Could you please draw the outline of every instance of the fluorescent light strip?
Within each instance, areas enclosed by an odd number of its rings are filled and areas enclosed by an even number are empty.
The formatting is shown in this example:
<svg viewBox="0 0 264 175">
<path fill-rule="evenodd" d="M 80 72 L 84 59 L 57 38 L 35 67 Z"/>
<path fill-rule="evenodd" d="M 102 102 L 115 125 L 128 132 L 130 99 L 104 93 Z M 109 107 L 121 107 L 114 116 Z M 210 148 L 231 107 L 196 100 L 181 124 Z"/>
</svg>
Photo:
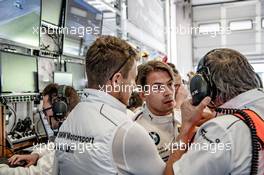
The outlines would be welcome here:
<svg viewBox="0 0 264 175">
<path fill-rule="evenodd" d="M 231 31 L 242 30 L 249 30 L 253 28 L 252 20 L 244 20 L 242 21 L 234 21 L 229 23 L 229 26 Z"/>
</svg>

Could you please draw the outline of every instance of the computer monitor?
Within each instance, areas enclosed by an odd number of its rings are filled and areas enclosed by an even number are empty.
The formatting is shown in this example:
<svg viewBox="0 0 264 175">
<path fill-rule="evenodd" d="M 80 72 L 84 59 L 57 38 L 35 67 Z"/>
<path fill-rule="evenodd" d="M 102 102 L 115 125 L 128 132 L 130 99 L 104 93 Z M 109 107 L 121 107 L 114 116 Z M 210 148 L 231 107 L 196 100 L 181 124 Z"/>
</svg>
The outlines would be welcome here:
<svg viewBox="0 0 264 175">
<path fill-rule="evenodd" d="M 59 24 L 60 19 L 61 15 L 62 5 L 62 0 L 42 0 L 42 8 L 41 15 L 42 21 L 44 21 L 52 24 L 58 26 Z"/>
<path fill-rule="evenodd" d="M 38 57 L 38 77 L 39 91 L 42 92 L 43 90 L 48 84 L 53 83 L 53 78 L 54 80 L 53 74 L 55 71 L 55 64 L 54 59 L 46 58 L 42 57 Z"/>
<path fill-rule="evenodd" d="M 102 12 L 93 7 L 83 0 L 67 0 L 66 10 L 65 25 L 66 31 L 64 31 L 63 54 L 68 55 L 79 56 L 84 57 L 91 43 L 95 40 L 97 36 L 101 35 L 102 27 L 102 22 L 103 16 Z"/>
<path fill-rule="evenodd" d="M 72 73 L 73 79 L 73 87 L 77 90 L 82 90 L 86 87 L 87 81 L 85 70 L 85 66 L 84 64 L 76 63 L 67 62 L 66 65 L 67 72 Z"/>
<path fill-rule="evenodd" d="M 1 93 L 25 93 L 38 92 L 38 90 L 37 83 L 38 85 L 37 76 L 37 61 L 36 57 L 16 54 L 4 52 L 0 52 L 1 77 Z"/>
<path fill-rule="evenodd" d="M 30 47 L 37 48 L 39 47 L 39 34 L 38 30 L 40 25 L 40 0 L 1 0 L 0 3 L 0 41 L 5 42 L 10 42 L 16 44 L 22 44 Z"/>
<path fill-rule="evenodd" d="M 72 73 L 62 72 L 54 72 L 54 83 L 56 83 L 60 85 L 65 85 L 72 86 L 73 84 L 73 78 Z"/>
</svg>

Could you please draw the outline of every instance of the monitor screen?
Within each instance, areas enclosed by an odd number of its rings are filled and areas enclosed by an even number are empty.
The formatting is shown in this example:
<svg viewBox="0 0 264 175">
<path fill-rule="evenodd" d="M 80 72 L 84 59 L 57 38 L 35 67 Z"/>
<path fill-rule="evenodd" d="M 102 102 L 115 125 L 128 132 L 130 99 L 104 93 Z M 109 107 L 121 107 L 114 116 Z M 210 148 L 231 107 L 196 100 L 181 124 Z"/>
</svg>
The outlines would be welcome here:
<svg viewBox="0 0 264 175">
<path fill-rule="evenodd" d="M 67 62 L 66 64 L 67 72 L 72 73 L 73 77 L 73 87 L 77 90 L 82 90 L 86 87 L 87 81 L 85 70 L 85 65 L 83 64 L 75 63 L 71 63 Z"/>
<path fill-rule="evenodd" d="M 102 26 L 102 19 L 103 17 L 102 12 L 93 7 L 87 3 L 83 0 L 68 0 L 67 3 L 65 22 L 65 28 L 68 30 L 64 30 L 64 34 L 63 53 L 66 55 L 70 55 L 83 56 L 85 55 L 88 48 L 91 44 L 96 38 L 96 36 L 97 36 L 101 34 Z"/>
<path fill-rule="evenodd" d="M 42 0 L 42 8 L 41 15 L 42 21 L 44 21 L 53 24 L 57 26 L 59 25 L 60 16 L 61 14 L 61 10 L 62 0 Z"/>
<path fill-rule="evenodd" d="M 40 17 L 40 0 L 1 0 L 0 3 L 0 38 L 15 42 L 16 43 L 23 44 L 31 47 L 39 47 L 39 34 L 38 29 L 39 31 Z"/>
<path fill-rule="evenodd" d="M 40 38 L 40 49 L 42 50 L 49 51 L 53 52 L 58 53 L 60 52 L 62 48 L 61 47 L 62 44 L 61 41 L 62 36 L 59 33 L 59 28 L 56 26 L 49 23 L 43 22 L 41 23 Z"/>
<path fill-rule="evenodd" d="M 56 83 L 60 85 L 65 85 L 72 86 L 73 84 L 73 77 L 71 73 L 63 72 L 54 72 L 54 83 Z"/>
<path fill-rule="evenodd" d="M 10 93 L 37 92 L 37 60 L 35 57 L 22 55 L 11 53 L 0 52 L 1 72 L 1 83 L 2 93 Z"/>
<path fill-rule="evenodd" d="M 53 83 L 53 74 L 55 71 L 55 64 L 54 59 L 45 58 L 39 57 L 38 60 L 38 72 L 39 88 L 40 92 L 44 91 L 43 90 L 48 84 Z"/>
</svg>

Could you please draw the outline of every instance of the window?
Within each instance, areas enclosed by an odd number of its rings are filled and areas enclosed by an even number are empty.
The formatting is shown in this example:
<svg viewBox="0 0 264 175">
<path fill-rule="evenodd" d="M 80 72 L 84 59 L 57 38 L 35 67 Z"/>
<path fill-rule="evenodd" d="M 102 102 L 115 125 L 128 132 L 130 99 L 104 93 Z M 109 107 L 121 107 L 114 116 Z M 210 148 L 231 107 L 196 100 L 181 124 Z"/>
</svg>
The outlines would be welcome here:
<svg viewBox="0 0 264 175">
<path fill-rule="evenodd" d="M 231 31 L 244 30 L 249 30 L 253 28 L 252 20 L 244 20 L 242 21 L 234 21 L 229 23 L 229 26 Z"/>
<path fill-rule="evenodd" d="M 220 30 L 220 24 L 218 23 L 210 23 L 206 24 L 200 24 L 199 27 L 199 33 L 206 33 L 215 32 L 219 32 Z"/>
<path fill-rule="evenodd" d="M 264 28 L 264 17 L 262 20 L 262 28 Z"/>
</svg>

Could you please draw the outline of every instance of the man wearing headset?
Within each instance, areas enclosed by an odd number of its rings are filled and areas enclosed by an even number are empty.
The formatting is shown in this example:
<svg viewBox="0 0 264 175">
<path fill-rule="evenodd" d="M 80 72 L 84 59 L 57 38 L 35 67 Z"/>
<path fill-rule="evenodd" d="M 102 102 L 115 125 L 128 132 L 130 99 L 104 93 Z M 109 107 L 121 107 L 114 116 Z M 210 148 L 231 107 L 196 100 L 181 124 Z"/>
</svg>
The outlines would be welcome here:
<svg viewBox="0 0 264 175">
<path fill-rule="evenodd" d="M 68 86 L 63 86 L 65 85 L 60 86 L 56 84 L 50 84 L 46 86 L 42 93 L 43 97 L 43 110 L 41 111 L 45 116 L 52 129 L 58 129 L 67 116 L 70 111 L 77 105 L 79 101 L 79 97 L 76 91 L 72 87 Z M 49 174 L 51 173 L 54 157 L 54 146 L 53 142 L 49 142 L 44 145 L 38 145 L 41 147 L 36 147 L 32 153 L 28 155 L 15 155 L 10 158 L 9 162 L 11 166 L 19 165 L 21 161 L 25 161 L 26 163 L 25 167 L 10 168 L 4 164 L 0 169 L 0 174 L 15 175 L 15 174 L 24 175 Z"/>
<path fill-rule="evenodd" d="M 173 142 L 175 138 L 178 134 L 178 128 L 181 123 L 181 117 L 177 112 L 173 110 L 175 105 L 175 87 L 174 76 L 172 71 L 170 67 L 166 64 L 160 61 L 150 61 L 146 63 L 139 66 L 138 67 L 137 85 L 142 87 L 139 93 L 141 98 L 145 101 L 145 103 L 141 111 L 136 114 L 134 120 L 141 125 L 146 129 L 153 140 L 157 148 L 162 159 L 166 162 L 168 159 L 170 152 L 168 145 Z"/>
<path fill-rule="evenodd" d="M 165 173 L 167 175 L 175 174 L 176 175 L 191 175 L 195 174 L 212 175 L 244 174 L 243 175 L 253 174 L 264 175 L 264 165 L 263 132 L 264 125 L 263 121 L 264 117 L 264 94 L 261 82 L 245 57 L 237 51 L 223 48 L 213 50 L 206 54 L 203 59 L 199 62 L 197 74 L 192 79 L 190 83 L 190 87 L 192 95 L 192 101 L 185 101 L 181 107 L 182 119 L 182 126 L 181 131 L 173 148 L 174 153 L 170 156 Z M 230 113 L 237 110 L 219 110 L 223 108 L 250 109 L 246 111 L 249 117 L 245 117 L 245 112 L 234 113 L 231 115 L 217 113 L 217 117 L 208 121 L 201 126 L 196 133 L 193 140 L 194 125 L 200 120 L 201 113 L 206 106 L 215 111 L 226 111 L 223 113 Z M 254 122 L 255 128 L 252 124 L 248 125 L 249 121 Z"/>
</svg>

